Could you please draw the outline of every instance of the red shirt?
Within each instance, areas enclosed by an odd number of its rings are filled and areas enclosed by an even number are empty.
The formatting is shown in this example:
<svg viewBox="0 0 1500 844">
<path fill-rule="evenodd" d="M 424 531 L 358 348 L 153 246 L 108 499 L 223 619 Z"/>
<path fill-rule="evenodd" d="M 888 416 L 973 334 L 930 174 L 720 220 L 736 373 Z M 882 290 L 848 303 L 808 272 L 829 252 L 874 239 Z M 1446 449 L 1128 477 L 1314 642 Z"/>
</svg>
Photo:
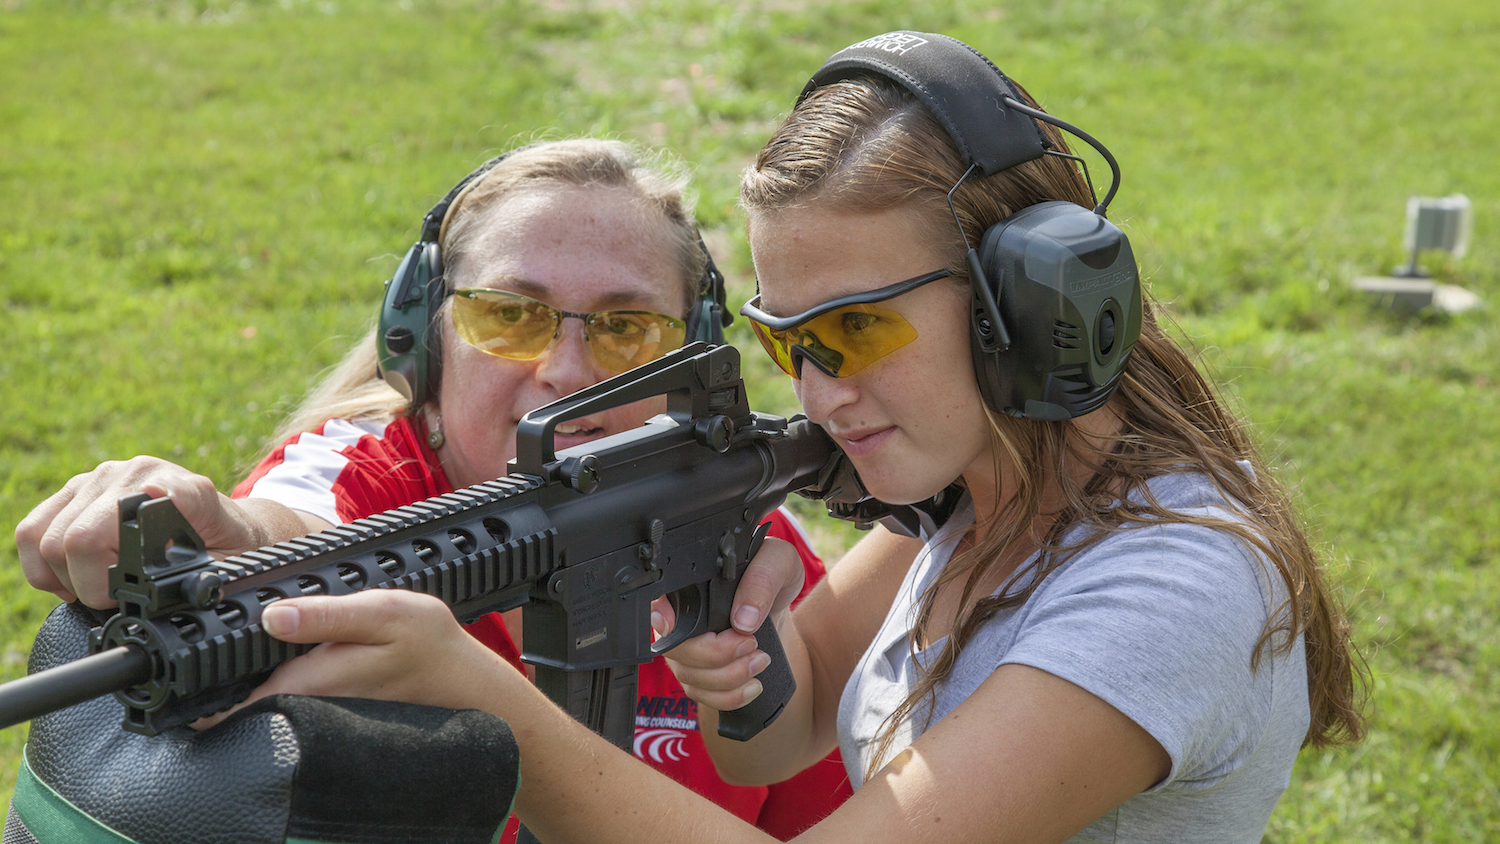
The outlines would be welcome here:
<svg viewBox="0 0 1500 844">
<path fill-rule="evenodd" d="M 338 525 L 454 490 L 424 434 L 412 420 L 401 417 L 388 424 L 332 419 L 313 432 L 295 435 L 266 457 L 232 493 L 234 498 L 268 498 Z M 663 658 L 638 667 L 639 696 L 636 716 L 635 755 L 675 780 L 784 841 L 830 814 L 852 792 L 838 751 L 792 779 L 767 787 L 732 786 L 718 778 L 698 730 L 696 703 L 686 696 Z M 793 543 L 802 559 L 806 575 L 802 597 L 826 572 L 791 513 L 780 508 L 769 517 L 769 535 Z M 479 618 L 465 629 L 521 670 L 519 652 L 498 612 Z M 516 822 L 513 817 L 501 842 L 514 841 Z"/>
</svg>

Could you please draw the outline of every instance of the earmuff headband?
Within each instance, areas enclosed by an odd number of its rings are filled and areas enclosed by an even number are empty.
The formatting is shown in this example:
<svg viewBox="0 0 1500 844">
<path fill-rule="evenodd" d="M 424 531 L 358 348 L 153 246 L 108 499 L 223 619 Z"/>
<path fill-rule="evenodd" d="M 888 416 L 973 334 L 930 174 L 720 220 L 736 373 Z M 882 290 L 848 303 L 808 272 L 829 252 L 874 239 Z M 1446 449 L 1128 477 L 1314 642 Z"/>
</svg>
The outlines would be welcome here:
<svg viewBox="0 0 1500 844">
<path fill-rule="evenodd" d="M 473 171 L 452 188 L 424 217 L 421 240 L 433 243 L 441 243 L 447 228 L 448 211 L 470 187 L 474 186 L 484 175 L 508 157 L 532 145 L 526 145 L 506 152 L 489 160 Z"/>
<path fill-rule="evenodd" d="M 956 144 L 966 166 L 977 166 L 986 177 L 1043 155 L 1049 145 L 1044 135 L 1028 116 L 1006 106 L 1006 99 L 1021 100 L 1018 90 L 989 59 L 965 43 L 944 35 L 898 30 L 871 38 L 837 52 L 813 75 L 798 98 L 799 103 L 820 86 L 872 72 L 904 86 L 934 114 Z"/>
</svg>

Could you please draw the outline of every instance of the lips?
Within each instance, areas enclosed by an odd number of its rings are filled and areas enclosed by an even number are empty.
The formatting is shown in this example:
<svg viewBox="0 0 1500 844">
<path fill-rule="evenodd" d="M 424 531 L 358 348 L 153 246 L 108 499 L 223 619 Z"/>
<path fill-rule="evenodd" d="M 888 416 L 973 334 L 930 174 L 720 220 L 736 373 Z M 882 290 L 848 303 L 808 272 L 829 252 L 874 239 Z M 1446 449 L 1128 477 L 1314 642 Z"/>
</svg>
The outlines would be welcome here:
<svg viewBox="0 0 1500 844">
<path fill-rule="evenodd" d="M 867 456 L 875 452 L 896 430 L 894 425 L 882 428 L 864 429 L 839 433 L 830 432 L 830 434 L 846 453 L 852 458 L 857 458 Z"/>
<path fill-rule="evenodd" d="M 574 420 L 556 425 L 554 429 L 554 449 L 560 450 L 595 440 L 605 435 L 606 430 L 587 419 L 582 420 Z"/>
</svg>

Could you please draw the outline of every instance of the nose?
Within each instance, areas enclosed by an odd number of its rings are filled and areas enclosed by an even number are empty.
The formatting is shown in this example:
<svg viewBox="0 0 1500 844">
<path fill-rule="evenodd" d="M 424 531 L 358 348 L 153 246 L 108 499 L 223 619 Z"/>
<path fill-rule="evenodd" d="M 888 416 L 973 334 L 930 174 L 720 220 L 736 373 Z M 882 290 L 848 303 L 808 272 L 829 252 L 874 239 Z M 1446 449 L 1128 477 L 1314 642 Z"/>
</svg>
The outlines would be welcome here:
<svg viewBox="0 0 1500 844">
<path fill-rule="evenodd" d="M 595 362 L 581 320 L 568 316 L 559 325 L 559 336 L 538 360 L 536 372 L 537 380 L 560 397 L 573 393 L 599 382 L 607 376 Z"/>
<path fill-rule="evenodd" d="M 841 408 L 854 403 L 858 399 L 859 391 L 854 377 L 836 378 L 828 375 L 816 366 L 802 366 L 801 379 L 793 381 L 793 388 L 808 418 L 816 424 L 824 424 Z"/>
</svg>

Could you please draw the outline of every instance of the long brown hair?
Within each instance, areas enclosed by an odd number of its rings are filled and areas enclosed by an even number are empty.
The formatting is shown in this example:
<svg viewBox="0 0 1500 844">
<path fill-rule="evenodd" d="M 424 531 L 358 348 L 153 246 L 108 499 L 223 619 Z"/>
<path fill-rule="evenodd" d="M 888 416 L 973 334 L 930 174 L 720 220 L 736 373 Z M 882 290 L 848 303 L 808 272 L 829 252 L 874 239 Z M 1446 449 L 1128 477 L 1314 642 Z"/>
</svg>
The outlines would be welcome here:
<svg viewBox="0 0 1500 844">
<path fill-rule="evenodd" d="M 882 731 L 866 777 L 873 776 L 889 751 L 897 726 L 932 698 L 980 627 L 1000 610 L 1024 603 L 1046 576 L 1072 555 L 1114 531 L 1165 520 L 1206 525 L 1233 534 L 1269 560 L 1284 584 L 1286 601 L 1271 608 L 1250 661 L 1254 671 L 1267 653 L 1288 654 L 1299 634 L 1305 637 L 1311 721 L 1304 744 L 1321 747 L 1363 738 L 1362 693 L 1367 680 L 1348 636 L 1348 625 L 1287 496 L 1258 455 L 1241 421 L 1231 413 L 1185 352 L 1162 331 L 1147 296 L 1141 335 L 1110 406 L 1120 421 L 1120 433 L 1101 446 L 1070 421 L 1036 421 L 989 414 L 996 474 L 1008 484 L 994 514 L 975 514 L 993 527 L 950 563 L 923 596 L 911 644 L 925 640 L 939 588 L 962 578 L 960 610 L 944 646 Z M 820 87 L 796 107 L 742 178 L 741 197 L 748 212 L 772 214 L 789 206 L 871 210 L 908 206 L 916 211 L 931 242 L 951 245 L 951 270 L 957 283 L 967 285 L 963 242 L 944 197 L 966 172 L 955 146 L 933 115 L 898 85 L 869 76 Z M 1028 205 L 1056 198 L 1094 207 L 1088 185 L 1069 160 L 1046 155 L 990 177 L 966 180 L 953 194 L 953 205 L 969 243 L 978 243 L 985 229 Z M 1215 519 L 1172 512 L 1156 501 L 1146 481 L 1183 468 L 1201 470 L 1238 512 L 1236 519 Z M 1006 553 L 1028 545 L 1040 549 L 1038 572 L 1024 587 L 994 595 L 976 594 Z M 1042 536 L 1035 535 L 1047 501 L 1054 505 L 1061 495 L 1062 511 Z M 1056 150 L 1067 151 L 1065 140 L 1052 126 L 1042 125 Z M 1085 538 L 1063 545 L 1063 536 L 1083 525 Z M 1248 461 L 1254 471 L 1246 474 L 1237 462 Z"/>
</svg>

